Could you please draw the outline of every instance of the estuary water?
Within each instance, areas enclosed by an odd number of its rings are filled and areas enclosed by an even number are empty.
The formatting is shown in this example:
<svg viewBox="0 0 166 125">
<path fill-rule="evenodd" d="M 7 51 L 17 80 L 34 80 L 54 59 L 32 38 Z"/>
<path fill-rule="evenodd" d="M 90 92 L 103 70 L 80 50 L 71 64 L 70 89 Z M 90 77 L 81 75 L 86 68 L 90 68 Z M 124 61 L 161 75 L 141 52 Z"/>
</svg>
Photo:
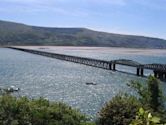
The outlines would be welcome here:
<svg viewBox="0 0 166 125">
<path fill-rule="evenodd" d="M 50 58 L 32 54 L 15 50 L 4 48 L 0 48 L 0 87 L 3 88 L 8 87 L 13 85 L 20 88 L 21 90 L 18 95 L 22 96 L 27 96 L 30 98 L 36 98 L 43 97 L 52 101 L 61 101 L 81 110 L 81 112 L 85 113 L 94 117 L 103 105 L 114 96 L 120 92 L 125 92 L 134 93 L 126 84 L 133 80 L 138 80 L 143 82 L 147 79 L 145 78 L 138 77 L 134 75 L 126 74 L 119 72 L 115 72 L 107 70 L 97 68 L 60 60 Z M 76 47 L 27 47 L 33 49 L 70 55 L 89 57 L 99 59 L 109 60 L 120 59 L 131 59 L 138 62 L 143 63 L 161 63 L 166 64 L 166 50 L 139 50 L 133 49 L 111 48 L 103 48 Z M 164 91 L 166 89 L 166 83 L 162 82 L 161 85 Z M 92 82 L 98 84 L 93 86 L 85 84 L 88 82 Z M 122 71 L 126 71 L 126 67 L 116 67 Z M 129 70 L 132 74 L 136 72 L 134 68 Z M 146 71 L 146 75 L 152 74 L 150 71 Z"/>
</svg>

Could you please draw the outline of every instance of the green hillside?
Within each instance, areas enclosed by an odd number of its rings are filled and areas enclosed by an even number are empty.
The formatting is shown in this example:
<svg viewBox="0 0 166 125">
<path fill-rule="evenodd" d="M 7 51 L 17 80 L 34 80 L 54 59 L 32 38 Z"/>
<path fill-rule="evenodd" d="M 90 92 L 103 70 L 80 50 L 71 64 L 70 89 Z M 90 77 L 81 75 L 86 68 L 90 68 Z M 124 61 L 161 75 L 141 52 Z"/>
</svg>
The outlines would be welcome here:
<svg viewBox="0 0 166 125">
<path fill-rule="evenodd" d="M 98 46 L 117 47 L 121 47 L 142 48 L 166 48 L 166 40 L 155 38 L 145 37 L 141 36 L 125 35 L 108 33 L 95 31 L 84 28 L 54 28 L 40 27 L 30 26 L 22 24 L 10 22 L 2 21 L 0 21 L 0 44 L 1 46 L 6 45 L 60 45 L 69 46 L 67 45 L 74 46 Z"/>
</svg>

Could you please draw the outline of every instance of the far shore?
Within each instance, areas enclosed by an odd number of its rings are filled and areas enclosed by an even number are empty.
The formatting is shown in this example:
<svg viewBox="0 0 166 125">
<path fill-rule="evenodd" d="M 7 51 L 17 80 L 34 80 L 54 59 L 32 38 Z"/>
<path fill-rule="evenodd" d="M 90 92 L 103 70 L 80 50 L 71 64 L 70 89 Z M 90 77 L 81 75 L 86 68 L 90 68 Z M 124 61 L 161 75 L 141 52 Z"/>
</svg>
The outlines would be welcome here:
<svg viewBox="0 0 166 125">
<path fill-rule="evenodd" d="M 85 52 L 85 51 L 88 52 L 108 53 L 115 54 L 127 54 L 132 55 L 130 54 L 135 55 L 150 55 L 148 56 L 152 55 L 157 56 L 166 55 L 166 49 L 156 49 L 140 48 L 130 48 L 114 47 L 90 47 L 82 46 L 84 47 L 79 46 L 75 47 L 77 46 L 16 46 L 14 47 L 19 47 L 29 49 L 35 49 L 47 51 L 55 52 L 55 53 L 59 51 L 64 51 L 62 50 L 76 52 L 80 51 Z"/>
</svg>

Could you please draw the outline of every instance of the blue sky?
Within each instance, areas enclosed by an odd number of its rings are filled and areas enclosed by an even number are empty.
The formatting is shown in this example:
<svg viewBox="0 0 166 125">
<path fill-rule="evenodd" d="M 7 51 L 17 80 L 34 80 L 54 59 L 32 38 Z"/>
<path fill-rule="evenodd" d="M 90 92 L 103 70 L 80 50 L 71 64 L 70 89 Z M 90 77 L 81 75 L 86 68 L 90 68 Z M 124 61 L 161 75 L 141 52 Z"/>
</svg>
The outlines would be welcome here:
<svg viewBox="0 0 166 125">
<path fill-rule="evenodd" d="M 31 25 L 43 26 L 56 27 L 84 27 L 100 31 L 128 34 L 149 36 L 162 38 L 166 39 L 166 0 L 0 0 L 0 20 L 5 20 L 19 22 Z"/>
</svg>

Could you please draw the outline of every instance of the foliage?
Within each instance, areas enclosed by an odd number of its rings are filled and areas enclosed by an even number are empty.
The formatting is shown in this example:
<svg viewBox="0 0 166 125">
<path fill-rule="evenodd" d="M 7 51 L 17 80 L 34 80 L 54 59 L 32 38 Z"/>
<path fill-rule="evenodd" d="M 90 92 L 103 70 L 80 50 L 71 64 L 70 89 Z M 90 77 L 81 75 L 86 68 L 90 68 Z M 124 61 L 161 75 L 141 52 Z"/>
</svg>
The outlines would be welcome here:
<svg viewBox="0 0 166 125">
<path fill-rule="evenodd" d="M 160 119 L 159 117 L 153 116 L 152 115 L 149 111 L 146 111 L 142 108 L 140 108 L 135 120 L 132 121 L 130 125 L 166 125 L 166 124 L 161 124 Z"/>
<path fill-rule="evenodd" d="M 148 106 L 146 107 L 150 107 L 154 111 L 159 111 L 159 110 L 164 108 L 164 97 L 162 92 L 160 88 L 159 87 L 160 82 L 154 77 L 153 76 L 149 76 L 148 81 L 147 79 L 147 84 L 144 84 L 137 81 L 133 81 L 128 85 L 131 87 L 139 94 L 139 99 L 142 104 Z"/>
<path fill-rule="evenodd" d="M 126 95 L 118 95 L 114 97 L 113 98 L 113 99 L 104 106 L 99 113 L 98 124 L 101 125 L 127 125 L 134 119 L 135 119 L 136 112 L 137 112 L 140 106 L 137 99 L 133 97 L 125 94 Z"/>
<path fill-rule="evenodd" d="M 49 101 L 42 98 L 38 99 L 32 99 L 32 100 L 25 97 L 18 98 L 8 95 L 2 95 L 4 96 L 0 96 L 0 125 L 92 125 L 92 123 L 88 123 L 86 118 L 84 114 L 83 116 L 79 111 L 73 109 L 69 106 L 66 105 L 62 103 L 57 103 L 49 102 Z"/>
<path fill-rule="evenodd" d="M 150 110 L 157 115 L 161 117 L 165 120 L 166 113 L 164 105 L 164 100 L 165 100 L 162 92 L 159 86 L 160 82 L 154 77 L 153 76 L 149 76 L 149 77 L 146 83 L 144 84 L 137 81 L 133 81 L 128 85 L 131 87 L 137 92 L 139 96 L 139 100 L 142 104 L 143 108 Z"/>
</svg>

